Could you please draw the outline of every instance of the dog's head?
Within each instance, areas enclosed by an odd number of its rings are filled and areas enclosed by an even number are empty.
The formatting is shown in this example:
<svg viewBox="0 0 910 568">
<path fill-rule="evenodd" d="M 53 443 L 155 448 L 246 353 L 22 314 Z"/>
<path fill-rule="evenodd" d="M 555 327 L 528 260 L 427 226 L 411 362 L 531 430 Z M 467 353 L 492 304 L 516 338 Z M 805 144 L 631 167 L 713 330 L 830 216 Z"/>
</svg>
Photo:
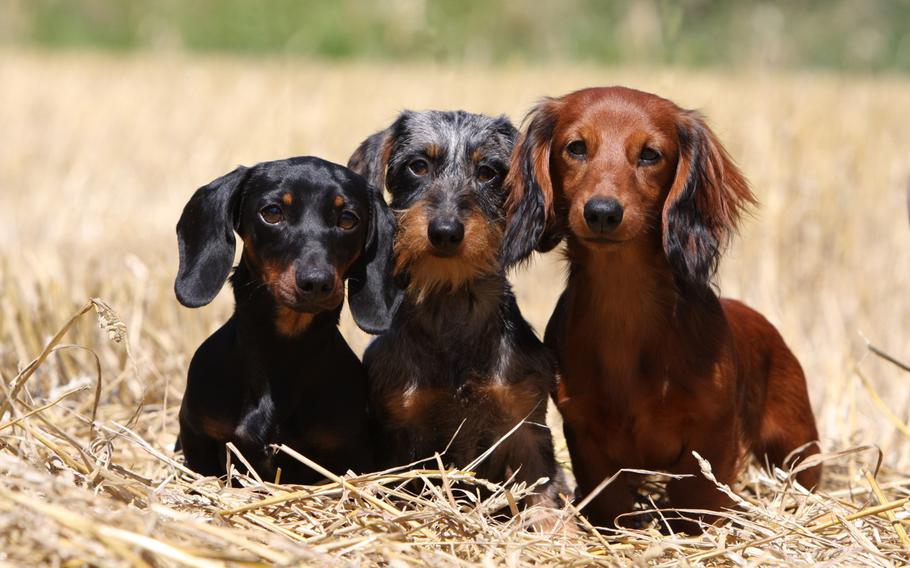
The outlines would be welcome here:
<svg viewBox="0 0 910 568">
<path fill-rule="evenodd" d="M 698 112 L 684 110 L 664 98 L 623 87 L 584 89 L 560 98 L 543 100 L 529 115 L 528 126 L 517 146 L 507 184 L 509 191 L 509 223 L 506 235 L 505 256 L 508 263 L 524 261 L 535 249 L 544 252 L 553 248 L 566 236 L 572 246 L 579 246 L 595 253 L 614 251 L 631 243 L 651 239 L 660 244 L 673 270 L 682 281 L 701 287 L 707 286 L 714 273 L 720 251 L 736 225 L 743 209 L 756 202 L 743 176 Z"/>
<path fill-rule="evenodd" d="M 517 131 L 507 118 L 467 113 L 434 111 L 416 112 L 406 111 L 388 128 L 369 137 L 350 158 L 348 166 L 364 175 L 379 187 L 386 187 L 391 195 L 391 205 L 398 215 L 399 228 L 394 247 L 396 273 L 407 277 L 408 289 L 422 297 L 436 290 L 456 289 L 471 282 L 477 276 L 496 272 L 500 266 L 500 251 L 504 226 L 504 200 L 503 182 L 508 172 L 509 162 Z"/>
<path fill-rule="evenodd" d="M 359 325 L 367 331 L 376 332 L 386 328 L 396 300 L 390 284 L 389 258 L 394 230 L 394 220 L 379 192 L 368 185 L 365 179 L 344 167 L 314 157 L 302 157 L 262 163 L 249 168 L 242 166 L 198 189 L 186 205 L 177 226 L 180 265 L 174 290 L 180 302 L 189 307 L 198 307 L 209 303 L 223 286 L 232 266 L 235 249 L 235 232 L 241 236 L 244 246 L 242 261 L 255 280 L 247 285 L 264 287 L 274 300 L 279 331 L 293 334 L 303 329 L 288 329 L 287 321 L 308 322 L 307 316 L 295 316 L 339 309 L 344 297 L 344 281 L 349 278 L 350 308 Z"/>
</svg>

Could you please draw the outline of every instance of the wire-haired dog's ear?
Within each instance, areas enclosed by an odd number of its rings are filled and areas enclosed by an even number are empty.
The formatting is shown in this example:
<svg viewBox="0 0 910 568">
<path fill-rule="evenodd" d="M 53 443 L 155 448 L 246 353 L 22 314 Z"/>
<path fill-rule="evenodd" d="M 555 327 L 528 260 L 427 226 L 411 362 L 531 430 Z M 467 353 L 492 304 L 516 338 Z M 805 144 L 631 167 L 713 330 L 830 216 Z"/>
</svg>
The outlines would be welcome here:
<svg viewBox="0 0 910 568">
<path fill-rule="evenodd" d="M 348 160 L 347 167 L 365 178 L 373 186 L 379 189 L 381 194 L 386 187 L 386 170 L 397 135 L 410 115 L 410 111 L 404 111 L 398 117 L 394 123 L 387 128 L 370 136 L 361 143 Z"/>
<path fill-rule="evenodd" d="M 243 184 L 248 176 L 249 168 L 241 166 L 233 171 L 198 189 L 188 201 L 178 222 L 176 230 L 178 239 L 179 267 L 174 289 L 178 300 L 185 306 L 193 308 L 203 306 L 211 302 L 223 286 L 229 274 L 233 262 L 235 249 L 235 231 L 237 223 L 237 211 Z"/>
<path fill-rule="evenodd" d="M 666 199 L 662 214 L 663 244 L 666 255 L 678 278 L 698 288 L 708 288 L 716 270 L 720 254 L 737 226 L 741 213 L 757 202 L 745 178 L 699 113 L 692 111 L 681 111 L 677 126 L 680 147 L 676 176 Z"/>
<path fill-rule="evenodd" d="M 509 118 L 505 115 L 500 115 L 494 119 L 493 125 L 493 129 L 495 133 L 503 138 L 505 142 L 513 146 L 515 143 L 518 136 L 518 131 Z"/>
<path fill-rule="evenodd" d="M 353 317 L 358 326 L 367 333 L 376 334 L 382 333 L 388 329 L 402 297 L 402 289 L 396 284 L 393 274 L 392 248 L 396 227 L 395 217 L 383 198 L 381 190 L 369 187 L 372 202 L 371 215 L 364 251 L 349 271 L 348 278 L 348 302 Z"/>
<path fill-rule="evenodd" d="M 503 262 L 505 266 L 512 266 L 527 259 L 533 251 L 546 252 L 558 245 L 563 236 L 555 213 L 553 185 L 550 172 L 551 145 L 560 106 L 559 99 L 545 99 L 531 111 L 526 119 L 528 126 L 525 132 L 520 136 L 512 154 L 510 169 L 505 181 L 507 192 L 506 206 L 507 214 L 507 224 L 503 246 Z"/>
</svg>

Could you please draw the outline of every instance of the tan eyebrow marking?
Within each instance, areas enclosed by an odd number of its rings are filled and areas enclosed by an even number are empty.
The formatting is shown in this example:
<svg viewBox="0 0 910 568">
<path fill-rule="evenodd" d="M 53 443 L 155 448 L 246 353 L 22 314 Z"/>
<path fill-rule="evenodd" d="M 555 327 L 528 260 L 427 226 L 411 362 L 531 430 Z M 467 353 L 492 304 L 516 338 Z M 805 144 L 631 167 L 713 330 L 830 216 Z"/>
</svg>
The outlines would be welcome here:
<svg viewBox="0 0 910 568">
<path fill-rule="evenodd" d="M 334 205 L 339 208 L 343 206 L 345 204 L 345 200 L 343 196 L 339 195 L 336 195 L 334 199 Z"/>
<path fill-rule="evenodd" d="M 290 192 L 287 192 L 282 195 L 281 199 L 284 204 L 288 206 L 292 205 L 293 199 L 293 198 Z"/>
</svg>

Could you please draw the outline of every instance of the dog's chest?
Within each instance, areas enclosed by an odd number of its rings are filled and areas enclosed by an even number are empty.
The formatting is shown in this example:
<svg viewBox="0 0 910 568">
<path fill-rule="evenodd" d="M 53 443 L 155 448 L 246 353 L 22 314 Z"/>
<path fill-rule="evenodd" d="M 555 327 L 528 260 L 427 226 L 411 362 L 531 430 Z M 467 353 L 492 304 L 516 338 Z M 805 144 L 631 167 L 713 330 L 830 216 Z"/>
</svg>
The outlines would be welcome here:
<svg viewBox="0 0 910 568">
<path fill-rule="evenodd" d="M 303 452 L 307 455 L 315 457 L 333 454 L 344 448 L 346 444 L 351 444 L 354 440 L 346 440 L 346 431 L 342 428 L 331 425 L 310 424 L 302 425 L 291 422 L 281 426 L 276 433 L 276 438 L 279 443 L 284 444 Z"/>
<path fill-rule="evenodd" d="M 358 390 L 358 384 L 335 377 L 334 384 L 328 386 L 324 384 L 330 378 L 322 375 L 298 375 L 296 384 L 291 385 L 291 380 L 281 381 L 271 385 L 270 389 L 255 393 L 241 413 L 231 437 L 244 444 L 268 446 L 285 444 L 297 448 L 333 449 L 343 445 L 343 431 L 345 426 L 365 419 L 365 412 L 357 409 L 366 408 L 365 384 Z"/>
<path fill-rule="evenodd" d="M 420 386 L 412 385 L 398 393 L 391 393 L 383 403 L 391 425 L 400 428 L 428 428 L 441 431 L 459 427 L 463 421 L 471 421 L 468 425 L 472 429 L 480 423 L 494 429 L 516 423 L 534 411 L 537 406 L 546 404 L 545 395 L 532 381 L 508 383 L 494 377 L 469 377 L 458 386 Z"/>
<path fill-rule="evenodd" d="M 566 423 L 578 445 L 587 448 L 582 452 L 590 459 L 598 455 L 602 456 L 616 467 L 636 467 L 652 469 L 667 469 L 675 465 L 684 451 L 686 443 L 687 417 L 673 410 L 657 405 L 646 408 L 640 406 L 621 409 L 594 401 L 561 399 L 559 407 Z"/>
<path fill-rule="evenodd" d="M 585 452 L 603 456 L 618 467 L 639 467 L 653 469 L 670 469 L 680 460 L 700 409 L 707 407 L 705 399 L 712 399 L 709 389 L 687 388 L 685 381 L 678 380 L 671 370 L 638 363 L 620 367 L 603 364 L 596 356 L 587 361 L 577 361 L 564 366 L 557 396 L 557 404 L 573 435 L 590 448 Z"/>
</svg>

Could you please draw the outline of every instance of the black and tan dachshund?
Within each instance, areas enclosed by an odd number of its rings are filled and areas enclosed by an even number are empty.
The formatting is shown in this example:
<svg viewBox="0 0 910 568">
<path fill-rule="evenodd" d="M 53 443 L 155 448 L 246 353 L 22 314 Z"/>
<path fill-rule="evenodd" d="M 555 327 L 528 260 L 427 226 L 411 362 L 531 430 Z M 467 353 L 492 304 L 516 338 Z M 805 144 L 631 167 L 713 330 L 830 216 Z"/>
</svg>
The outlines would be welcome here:
<svg viewBox="0 0 910 568">
<path fill-rule="evenodd" d="M 406 291 L 388 332 L 374 340 L 364 356 L 370 383 L 370 404 L 379 424 L 380 462 L 389 467 L 431 457 L 453 440 L 445 461 L 464 467 L 522 422 L 526 421 L 489 456 L 476 473 L 500 483 L 514 474 L 519 481 L 550 480 L 532 501 L 553 504 L 558 492 L 565 490 L 561 472 L 555 461 L 551 434 L 545 423 L 548 395 L 555 385 L 554 361 L 522 316 L 499 259 L 504 223 L 504 182 L 517 131 L 508 120 L 466 112 L 404 112 L 390 127 L 367 138 L 351 157 L 348 166 L 366 176 L 375 187 L 388 187 L 399 224 L 394 246 L 395 275 Z"/>
<path fill-rule="evenodd" d="M 271 444 L 287 444 L 334 472 L 366 471 L 374 464 L 368 428 L 366 372 L 337 329 L 347 278 L 351 311 L 362 329 L 375 333 L 386 329 L 398 296 L 388 280 L 394 220 L 380 193 L 370 187 L 364 178 L 341 166 L 313 157 L 299 157 L 239 168 L 197 190 L 185 207 L 177 227 L 180 263 L 174 290 L 181 304 L 193 308 L 208 304 L 224 285 L 234 260 L 236 231 L 244 243 L 242 257 L 231 278 L 236 305 L 234 315 L 199 347 L 191 363 L 181 411 L 179 439 L 188 467 L 204 475 L 226 474 L 226 442 L 232 442 L 264 481 L 272 481 L 280 468 L 282 482 L 311 483 L 322 477 L 284 454 L 274 454 Z"/>
</svg>

